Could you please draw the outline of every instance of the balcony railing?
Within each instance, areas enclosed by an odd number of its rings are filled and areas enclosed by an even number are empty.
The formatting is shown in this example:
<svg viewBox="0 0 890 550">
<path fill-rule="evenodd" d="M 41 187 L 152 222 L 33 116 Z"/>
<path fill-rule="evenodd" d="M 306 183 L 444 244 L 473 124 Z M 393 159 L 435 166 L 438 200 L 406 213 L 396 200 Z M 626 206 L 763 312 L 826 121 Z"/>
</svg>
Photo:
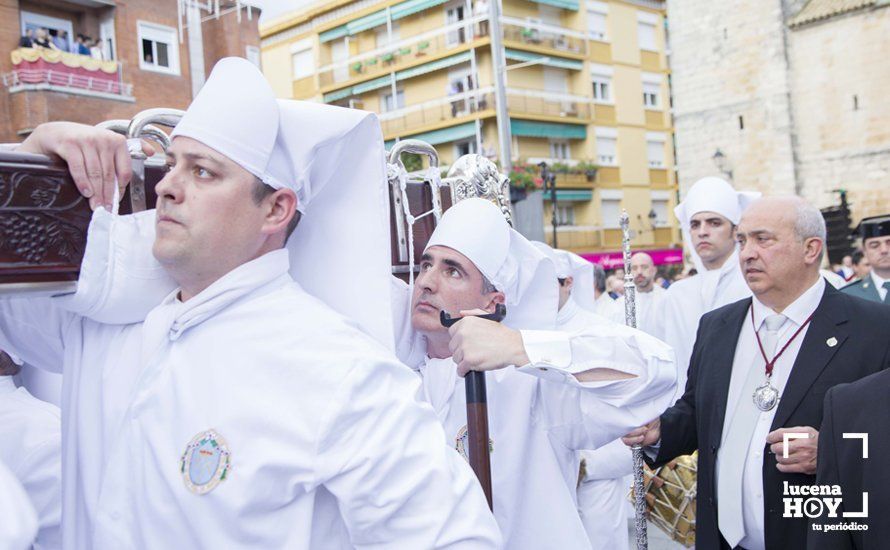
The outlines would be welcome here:
<svg viewBox="0 0 890 550">
<path fill-rule="evenodd" d="M 587 55 L 587 38 L 584 33 L 572 29 L 506 16 L 501 18 L 504 40 L 534 46 L 541 47 L 573 54 Z"/>
<path fill-rule="evenodd" d="M 487 20 L 487 16 L 481 15 L 431 31 L 414 36 L 335 62 L 330 62 L 330 48 L 323 48 L 320 57 L 321 63 L 328 63 L 318 69 L 320 87 L 325 87 L 335 84 L 347 82 L 355 78 L 386 73 L 392 70 L 396 70 L 427 57 L 447 51 L 472 41 L 480 36 L 481 31 L 487 32 L 487 25 L 481 27 L 480 23 Z"/>
<path fill-rule="evenodd" d="M 494 107 L 494 88 L 488 87 L 414 105 L 379 115 L 384 135 L 389 136 L 413 131 L 419 128 L 440 123 L 459 118 Z"/>
<path fill-rule="evenodd" d="M 518 113 L 577 119 L 589 119 L 591 115 L 591 106 L 592 100 L 586 97 L 537 90 L 507 87 L 507 103 L 509 111 Z"/>
<path fill-rule="evenodd" d="M 91 92 L 96 95 L 111 95 L 132 98 L 132 84 L 123 83 L 116 79 L 95 78 L 66 72 L 48 69 L 17 69 L 2 76 L 3 84 L 12 92 L 30 89 L 38 89 L 44 86 L 56 88 L 65 88 L 72 92 Z"/>
</svg>

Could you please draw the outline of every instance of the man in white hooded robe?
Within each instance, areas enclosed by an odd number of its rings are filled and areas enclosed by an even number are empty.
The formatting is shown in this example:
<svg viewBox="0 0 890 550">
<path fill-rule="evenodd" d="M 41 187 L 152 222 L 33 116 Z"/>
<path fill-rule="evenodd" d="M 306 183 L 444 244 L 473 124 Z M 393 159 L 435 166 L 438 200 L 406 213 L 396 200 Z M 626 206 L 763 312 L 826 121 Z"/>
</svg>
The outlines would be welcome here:
<svg viewBox="0 0 890 550">
<path fill-rule="evenodd" d="M 698 272 L 695 276 L 685 278 L 672 284 L 664 294 L 653 313 L 651 326 L 652 334 L 671 346 L 675 353 L 678 372 L 675 400 L 684 392 L 690 358 L 701 316 L 708 312 L 752 295 L 739 266 L 735 229 L 747 205 L 760 196 L 759 192 L 736 192 L 727 181 L 714 177 L 707 177 L 696 182 L 689 190 L 684 200 L 674 210 L 682 231 L 684 243 Z"/>
<path fill-rule="evenodd" d="M 445 429 L 448 442 L 465 455 L 467 440 L 466 400 L 463 374 L 470 370 L 486 370 L 491 457 L 493 509 L 508 549 L 538 549 L 542 548 L 589 549 L 591 545 L 577 512 L 575 493 L 578 475 L 578 449 L 594 449 L 615 440 L 620 433 L 618 427 L 667 406 L 673 391 L 674 374 L 670 351 L 664 344 L 636 330 L 618 326 L 593 326 L 571 333 L 556 331 L 558 296 L 554 264 L 521 235 L 509 227 L 496 205 L 483 199 L 466 199 L 446 211 L 427 244 L 414 285 L 411 313 L 412 337 L 400 348 L 400 357 L 422 374 L 424 396 L 434 407 Z M 441 310 L 457 316 L 493 311 L 497 303 L 504 303 L 508 313 L 502 324 L 469 316 L 447 330 L 438 323 Z"/>
<path fill-rule="evenodd" d="M 430 408 L 414 399 L 418 386 L 415 376 L 392 355 L 392 323 L 381 306 L 389 304 L 388 225 L 385 190 L 382 137 L 377 119 L 368 113 L 296 101 L 277 101 L 257 68 L 242 59 L 222 59 L 174 132 L 168 159 L 170 171 L 158 185 L 158 210 L 122 219 L 99 208 L 94 215 L 81 277 L 86 286 L 110 284 L 102 275 L 114 273 L 120 234 L 154 235 L 154 258 L 139 258 L 147 278 L 156 277 L 160 266 L 178 286 L 143 318 L 109 325 L 71 311 L 102 309 L 103 293 L 87 293 L 91 301 L 26 298 L 0 299 L 0 345 L 40 368 L 63 369 L 63 543 L 69 549 L 214 547 L 223 548 L 497 548 L 500 535 L 468 466 L 441 444 L 442 432 Z M 303 217 L 291 238 L 297 209 Z M 363 224 L 358 233 L 343 220 Z M 155 298 L 132 296 L 137 301 L 150 304 Z"/>
</svg>

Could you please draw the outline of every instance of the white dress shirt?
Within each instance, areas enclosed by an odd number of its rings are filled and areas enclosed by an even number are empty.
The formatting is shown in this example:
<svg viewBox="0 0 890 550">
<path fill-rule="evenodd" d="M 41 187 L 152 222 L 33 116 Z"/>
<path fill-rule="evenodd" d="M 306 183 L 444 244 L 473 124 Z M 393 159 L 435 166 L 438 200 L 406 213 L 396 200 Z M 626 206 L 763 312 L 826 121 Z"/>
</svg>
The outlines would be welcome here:
<svg viewBox="0 0 890 550">
<path fill-rule="evenodd" d="M 779 405 L 770 410 L 759 413 L 760 417 L 752 435 L 744 468 L 742 486 L 742 505 L 745 534 L 739 545 L 749 550 L 764 550 L 763 463 L 763 453 L 768 433 Z M 731 418 L 739 399 L 751 399 L 751 395 L 740 395 L 747 376 L 747 370 L 761 354 L 748 310 L 739 335 L 733 362 L 722 440 L 726 439 Z M 788 318 L 778 331 L 777 354 L 817 308 L 822 298 L 826 284 L 824 278 L 819 277 L 817 282 L 780 313 Z M 775 363 L 770 382 L 782 395 L 801 346 L 809 328 L 808 324 L 797 336 Z M 755 296 L 752 302 L 754 325 L 759 329 L 766 317 L 777 313 L 759 301 Z M 721 458 L 718 451 L 716 472 L 720 471 L 719 462 Z M 765 381 L 765 365 L 760 361 L 764 370 Z"/>
<path fill-rule="evenodd" d="M 881 277 L 875 273 L 874 269 L 871 269 L 870 275 L 872 279 L 876 289 L 881 299 L 886 302 L 888 290 L 884 287 L 885 281 L 886 283 L 889 279 L 885 279 Z"/>
</svg>

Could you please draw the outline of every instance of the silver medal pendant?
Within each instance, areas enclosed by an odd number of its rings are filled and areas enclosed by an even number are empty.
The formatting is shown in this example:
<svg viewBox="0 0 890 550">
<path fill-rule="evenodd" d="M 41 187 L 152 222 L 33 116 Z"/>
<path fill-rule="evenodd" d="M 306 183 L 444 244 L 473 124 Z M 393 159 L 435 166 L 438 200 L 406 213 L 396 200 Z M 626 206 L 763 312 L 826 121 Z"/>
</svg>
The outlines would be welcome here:
<svg viewBox="0 0 890 550">
<path fill-rule="evenodd" d="M 758 386 L 753 394 L 753 401 L 755 405 L 759 410 L 764 412 L 772 410 L 776 405 L 779 399 L 779 391 L 771 385 L 769 378 L 760 386 Z"/>
</svg>

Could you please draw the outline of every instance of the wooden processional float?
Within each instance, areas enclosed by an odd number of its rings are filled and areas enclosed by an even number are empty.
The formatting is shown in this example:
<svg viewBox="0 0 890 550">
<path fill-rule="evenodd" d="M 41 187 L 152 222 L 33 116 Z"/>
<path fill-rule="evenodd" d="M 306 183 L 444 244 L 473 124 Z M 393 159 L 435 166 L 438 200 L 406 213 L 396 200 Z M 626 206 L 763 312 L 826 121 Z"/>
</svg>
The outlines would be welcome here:
<svg viewBox="0 0 890 550">
<path fill-rule="evenodd" d="M 87 200 L 81 195 L 64 163 L 46 156 L 11 152 L 0 152 L 0 294 L 60 295 L 74 292 L 86 244 L 87 231 L 92 214 Z M 393 274 L 405 280 L 418 269 L 417 263 L 443 212 L 458 201 L 472 197 L 480 197 L 493 201 L 512 225 L 508 178 L 499 173 L 495 164 L 480 155 L 466 155 L 456 161 L 445 178 L 440 177 L 438 156 L 432 145 L 416 140 L 405 140 L 397 143 L 389 154 L 387 172 L 390 199 L 391 261 Z M 490 506 L 492 502 L 484 373 L 473 373 L 467 380 L 468 404 L 469 457 L 471 465 L 479 478 Z M 128 214 L 154 208 L 157 201 L 155 187 L 165 173 L 165 159 L 160 155 L 150 158 L 139 151 L 131 153 L 133 176 L 121 200 L 119 213 Z M 184 113 L 178 110 L 158 108 L 140 112 L 131 120 L 111 120 L 96 125 L 129 137 L 148 139 L 166 150 L 170 143 L 169 135 L 159 126 L 174 128 Z M 408 173 L 401 158 L 406 152 L 428 157 L 429 169 Z M 505 313 L 500 311 L 491 317 L 499 321 Z M 457 322 L 445 314 L 443 324 Z"/>
</svg>

